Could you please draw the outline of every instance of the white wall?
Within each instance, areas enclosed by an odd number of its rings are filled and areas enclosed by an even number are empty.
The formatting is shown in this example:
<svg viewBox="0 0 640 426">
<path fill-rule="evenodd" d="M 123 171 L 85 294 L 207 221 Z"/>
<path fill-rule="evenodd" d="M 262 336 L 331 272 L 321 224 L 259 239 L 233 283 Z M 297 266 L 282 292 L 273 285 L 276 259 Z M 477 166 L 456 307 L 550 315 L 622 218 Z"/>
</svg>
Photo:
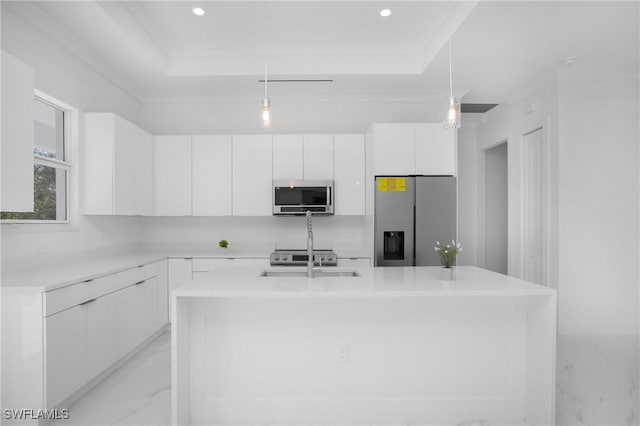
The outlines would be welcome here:
<svg viewBox="0 0 640 426">
<path fill-rule="evenodd" d="M 478 266 L 485 266 L 484 240 L 485 202 L 485 150 L 506 139 L 508 144 L 509 248 L 508 274 L 520 277 L 521 225 L 520 219 L 522 135 L 539 127 L 544 129 L 544 149 L 547 196 L 546 201 L 545 241 L 546 282 L 559 291 L 559 332 L 564 333 L 638 333 L 638 284 L 640 277 L 638 261 L 639 255 L 639 148 L 640 132 L 638 127 L 639 103 L 637 75 L 629 81 L 628 77 L 604 79 L 601 75 L 596 79 L 587 77 L 589 73 L 564 70 L 555 81 L 525 99 L 509 105 L 500 105 L 487 113 L 483 121 L 477 121 L 478 233 Z"/>
<path fill-rule="evenodd" d="M 224 239 L 229 241 L 230 249 L 244 250 L 272 248 L 275 243 L 276 248 L 293 249 L 305 249 L 307 240 L 306 222 L 304 217 L 279 217 L 268 216 L 264 217 L 152 217 L 142 219 L 142 237 L 147 248 L 165 248 L 193 250 L 217 250 L 219 240 Z M 362 245 L 365 216 L 344 216 L 322 217 L 313 217 L 314 245 L 316 249 L 335 249 L 338 255 L 356 252 L 366 256 L 368 253 Z"/>
<path fill-rule="evenodd" d="M 370 95 L 365 97 L 340 97 L 330 100 L 313 101 L 306 99 L 278 98 L 272 94 L 272 113 L 271 128 L 267 130 L 261 128 L 259 98 L 260 92 L 256 91 L 255 97 L 246 97 L 223 100 L 213 96 L 209 99 L 189 99 L 161 102 L 145 102 L 142 107 L 141 126 L 153 134 L 223 134 L 264 133 L 364 133 L 373 122 L 438 122 L 443 120 L 443 102 L 428 102 L 423 100 L 409 99 L 404 100 L 392 98 L 384 99 Z"/>
<path fill-rule="evenodd" d="M 81 111 L 112 111 L 135 122 L 139 119 L 140 106 L 138 102 L 101 74 L 81 61 L 72 53 L 53 42 L 44 34 L 8 8 L 2 7 L 2 49 L 8 52 L 34 68 L 36 89 L 65 103 Z M 118 247 L 128 247 L 137 245 L 141 234 L 137 226 L 138 218 L 96 217 L 87 217 L 79 215 L 82 163 L 82 139 L 77 116 L 75 125 L 71 130 L 72 143 L 70 148 L 71 174 L 70 213 L 71 223 L 67 225 L 50 224 L 24 225 L 1 225 L 2 239 L 2 265 L 12 267 L 17 263 L 35 257 L 42 262 L 52 257 L 95 250 L 108 250 Z"/>
<path fill-rule="evenodd" d="M 573 79 L 569 76 L 560 82 L 559 111 L 560 115 L 559 176 L 559 255 L 560 259 L 559 286 L 560 330 L 602 333 L 620 332 L 638 334 L 639 232 L 639 146 L 640 134 L 638 120 L 639 114 L 638 81 L 608 80 L 594 80 Z"/>
</svg>

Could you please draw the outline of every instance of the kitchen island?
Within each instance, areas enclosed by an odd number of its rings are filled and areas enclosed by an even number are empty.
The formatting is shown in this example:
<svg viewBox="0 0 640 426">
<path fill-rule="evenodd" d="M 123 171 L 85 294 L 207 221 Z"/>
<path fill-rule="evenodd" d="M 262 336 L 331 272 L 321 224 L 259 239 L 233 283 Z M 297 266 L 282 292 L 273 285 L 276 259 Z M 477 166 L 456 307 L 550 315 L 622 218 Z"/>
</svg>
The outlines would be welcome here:
<svg viewBox="0 0 640 426">
<path fill-rule="evenodd" d="M 172 293 L 175 314 L 172 327 L 172 420 L 174 425 L 201 424 L 527 424 L 547 425 L 555 423 L 555 370 L 556 290 L 474 267 L 458 267 L 455 282 L 440 281 L 437 267 L 401 267 L 397 268 L 359 268 L 360 277 L 260 277 L 261 268 L 217 269 L 209 277 L 181 286 Z"/>
</svg>

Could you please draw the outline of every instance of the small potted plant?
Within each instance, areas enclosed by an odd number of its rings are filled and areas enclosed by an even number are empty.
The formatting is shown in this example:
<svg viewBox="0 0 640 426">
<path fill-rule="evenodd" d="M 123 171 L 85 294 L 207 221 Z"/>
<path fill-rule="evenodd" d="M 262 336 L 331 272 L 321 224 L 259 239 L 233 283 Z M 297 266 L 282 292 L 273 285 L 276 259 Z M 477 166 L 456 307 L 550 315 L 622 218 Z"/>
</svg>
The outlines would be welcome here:
<svg viewBox="0 0 640 426">
<path fill-rule="evenodd" d="M 218 244 L 221 252 L 226 252 L 229 244 L 227 240 L 223 239 L 221 240 L 220 240 Z"/>
<path fill-rule="evenodd" d="M 456 243 L 453 239 L 450 244 L 442 245 L 438 240 L 434 248 L 439 256 L 442 267 L 441 270 L 441 278 L 446 281 L 453 281 L 455 276 L 454 267 L 456 263 L 458 253 L 462 251 L 461 244 L 460 242 Z"/>
</svg>

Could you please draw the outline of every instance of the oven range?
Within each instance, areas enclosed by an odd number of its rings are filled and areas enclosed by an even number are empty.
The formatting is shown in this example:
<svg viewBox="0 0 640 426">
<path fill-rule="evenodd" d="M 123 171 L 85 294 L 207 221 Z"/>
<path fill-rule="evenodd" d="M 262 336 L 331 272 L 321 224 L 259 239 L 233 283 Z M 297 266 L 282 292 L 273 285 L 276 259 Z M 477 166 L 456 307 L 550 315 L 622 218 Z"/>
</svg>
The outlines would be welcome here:
<svg viewBox="0 0 640 426">
<path fill-rule="evenodd" d="M 286 249 L 277 249 L 270 255 L 270 266 L 307 266 L 308 255 L 306 250 Z M 314 263 L 318 266 L 337 266 L 337 254 L 331 250 L 314 250 Z"/>
</svg>

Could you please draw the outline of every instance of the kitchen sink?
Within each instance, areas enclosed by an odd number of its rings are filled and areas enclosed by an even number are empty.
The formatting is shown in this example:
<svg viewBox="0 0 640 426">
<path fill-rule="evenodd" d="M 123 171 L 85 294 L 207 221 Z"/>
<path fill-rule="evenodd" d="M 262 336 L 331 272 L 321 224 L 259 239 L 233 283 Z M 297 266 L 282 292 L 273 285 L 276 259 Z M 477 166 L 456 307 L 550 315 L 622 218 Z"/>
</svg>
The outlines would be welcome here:
<svg viewBox="0 0 640 426">
<path fill-rule="evenodd" d="M 277 270 L 264 270 L 258 275 L 261 277 L 307 277 L 307 270 L 283 270 L 279 269 Z M 329 277 L 359 277 L 360 275 L 356 270 L 339 270 L 317 269 L 314 272 L 314 278 Z"/>
</svg>

